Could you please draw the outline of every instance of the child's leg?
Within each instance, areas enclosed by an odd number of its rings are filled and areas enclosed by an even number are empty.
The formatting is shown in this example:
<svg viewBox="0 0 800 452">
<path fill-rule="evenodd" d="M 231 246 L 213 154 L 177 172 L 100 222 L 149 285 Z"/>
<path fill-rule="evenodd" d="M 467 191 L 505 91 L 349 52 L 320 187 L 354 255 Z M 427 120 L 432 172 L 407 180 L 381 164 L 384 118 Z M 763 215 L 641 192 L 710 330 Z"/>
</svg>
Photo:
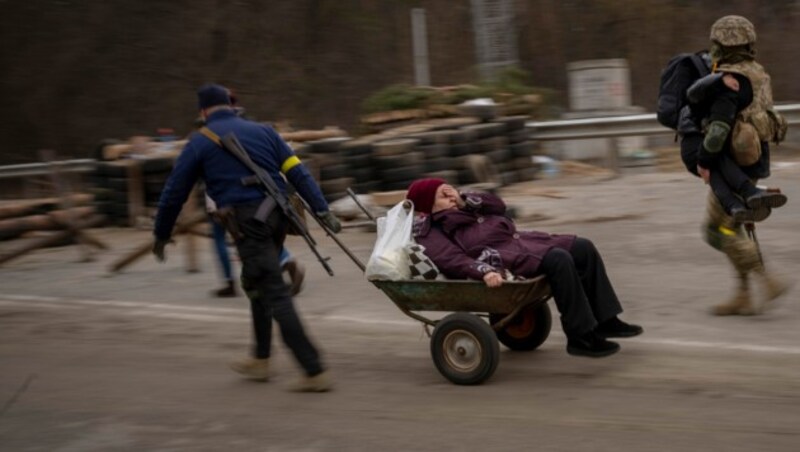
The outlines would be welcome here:
<svg viewBox="0 0 800 452">
<path fill-rule="evenodd" d="M 710 170 L 710 177 L 709 184 L 713 192 L 728 215 L 734 215 L 737 210 L 745 210 L 745 205 L 735 194 L 727 182 L 721 171 L 717 168 Z"/>
<path fill-rule="evenodd" d="M 749 208 L 754 209 L 765 207 L 775 208 L 783 206 L 787 202 L 787 198 L 784 194 L 778 193 L 771 193 L 758 188 L 749 178 L 730 156 L 724 154 L 719 157 L 717 168 L 722 175 L 727 185 L 736 193 L 743 198 Z"/>
</svg>

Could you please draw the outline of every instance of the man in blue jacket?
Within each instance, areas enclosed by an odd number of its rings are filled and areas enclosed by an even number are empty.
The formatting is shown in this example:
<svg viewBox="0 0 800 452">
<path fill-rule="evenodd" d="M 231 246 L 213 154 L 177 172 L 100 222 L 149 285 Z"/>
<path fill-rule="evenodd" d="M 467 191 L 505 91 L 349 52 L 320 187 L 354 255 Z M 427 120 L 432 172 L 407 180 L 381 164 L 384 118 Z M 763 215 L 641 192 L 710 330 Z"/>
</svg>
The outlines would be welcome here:
<svg viewBox="0 0 800 452">
<path fill-rule="evenodd" d="M 256 213 L 267 195 L 257 186 L 243 186 L 242 178 L 253 175 L 237 158 L 198 132 L 192 136 L 180 154 L 162 192 L 154 230 L 155 239 L 153 253 L 160 262 L 165 259 L 164 250 L 181 209 L 198 179 L 204 179 L 207 192 L 220 209 L 228 207 L 233 211 L 233 220 L 240 234 L 236 244 L 242 263 L 242 286 L 250 299 L 255 341 L 253 357 L 231 364 L 232 369 L 248 378 L 264 381 L 270 377 L 269 362 L 273 318 L 277 321 L 284 341 L 305 371 L 305 376 L 291 389 L 308 392 L 322 392 L 330 389 L 331 381 L 320 360 L 318 352 L 307 336 L 294 307 L 289 288 L 283 280 L 279 257 L 286 233 L 287 220 L 280 209 L 273 209 L 264 219 L 256 218 Z M 320 219 L 334 232 L 340 231 L 341 225 L 331 212 L 316 182 L 291 149 L 273 129 L 262 124 L 240 118 L 232 106 L 229 89 L 210 83 L 198 89 L 199 110 L 209 129 L 218 136 L 234 133 L 255 163 L 265 169 L 281 190 L 286 191 L 286 178 L 308 203 Z"/>
</svg>

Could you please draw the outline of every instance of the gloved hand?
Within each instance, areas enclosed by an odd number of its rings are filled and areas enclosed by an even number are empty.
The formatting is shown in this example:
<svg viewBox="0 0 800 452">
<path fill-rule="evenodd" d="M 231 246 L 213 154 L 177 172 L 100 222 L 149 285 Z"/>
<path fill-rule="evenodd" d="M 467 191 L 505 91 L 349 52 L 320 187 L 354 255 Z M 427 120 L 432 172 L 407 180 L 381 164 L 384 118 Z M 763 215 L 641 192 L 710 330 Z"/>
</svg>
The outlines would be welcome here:
<svg viewBox="0 0 800 452">
<path fill-rule="evenodd" d="M 340 232 L 342 228 L 341 224 L 334 214 L 329 211 L 317 213 L 317 215 L 324 225 L 329 229 L 335 233 Z"/>
<path fill-rule="evenodd" d="M 174 240 L 165 240 L 155 239 L 152 250 L 152 252 L 156 259 L 160 262 L 165 262 L 166 260 L 165 250 L 165 246 L 170 243 L 174 243 Z"/>
</svg>

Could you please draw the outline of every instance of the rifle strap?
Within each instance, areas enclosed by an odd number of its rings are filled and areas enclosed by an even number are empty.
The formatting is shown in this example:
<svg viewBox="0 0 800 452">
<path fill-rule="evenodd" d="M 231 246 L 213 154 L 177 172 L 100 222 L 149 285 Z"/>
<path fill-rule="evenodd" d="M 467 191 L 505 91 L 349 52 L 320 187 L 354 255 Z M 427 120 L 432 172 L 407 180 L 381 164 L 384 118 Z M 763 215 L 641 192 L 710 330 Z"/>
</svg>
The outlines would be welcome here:
<svg viewBox="0 0 800 452">
<path fill-rule="evenodd" d="M 277 204 L 275 200 L 270 196 L 266 196 L 259 206 L 254 216 L 255 219 L 260 222 L 265 223 L 267 218 L 275 208 Z M 203 135 L 216 144 L 224 149 L 225 148 L 219 136 L 208 128 L 207 125 L 198 130 Z"/>
<path fill-rule="evenodd" d="M 220 137 L 206 126 L 205 126 L 200 129 L 198 131 L 220 147 L 223 147 Z"/>
</svg>

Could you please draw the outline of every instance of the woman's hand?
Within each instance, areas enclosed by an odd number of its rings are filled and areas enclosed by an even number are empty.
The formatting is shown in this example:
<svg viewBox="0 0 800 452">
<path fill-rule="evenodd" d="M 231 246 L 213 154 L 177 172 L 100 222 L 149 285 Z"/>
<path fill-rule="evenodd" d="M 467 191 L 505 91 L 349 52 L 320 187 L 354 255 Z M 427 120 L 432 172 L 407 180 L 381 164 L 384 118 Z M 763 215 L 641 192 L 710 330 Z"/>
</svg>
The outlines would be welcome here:
<svg viewBox="0 0 800 452">
<path fill-rule="evenodd" d="M 464 207 L 465 203 L 460 194 L 454 187 L 447 185 L 443 187 L 442 193 L 449 198 L 453 199 L 459 209 Z"/>
<path fill-rule="evenodd" d="M 739 83 L 737 79 L 736 81 L 736 78 L 730 74 L 725 74 L 722 79 L 723 83 L 730 89 L 735 92 L 739 92 Z"/>
<path fill-rule="evenodd" d="M 503 282 L 503 278 L 500 273 L 496 272 L 489 272 L 483 275 L 483 279 L 488 287 L 499 287 Z"/>
</svg>

